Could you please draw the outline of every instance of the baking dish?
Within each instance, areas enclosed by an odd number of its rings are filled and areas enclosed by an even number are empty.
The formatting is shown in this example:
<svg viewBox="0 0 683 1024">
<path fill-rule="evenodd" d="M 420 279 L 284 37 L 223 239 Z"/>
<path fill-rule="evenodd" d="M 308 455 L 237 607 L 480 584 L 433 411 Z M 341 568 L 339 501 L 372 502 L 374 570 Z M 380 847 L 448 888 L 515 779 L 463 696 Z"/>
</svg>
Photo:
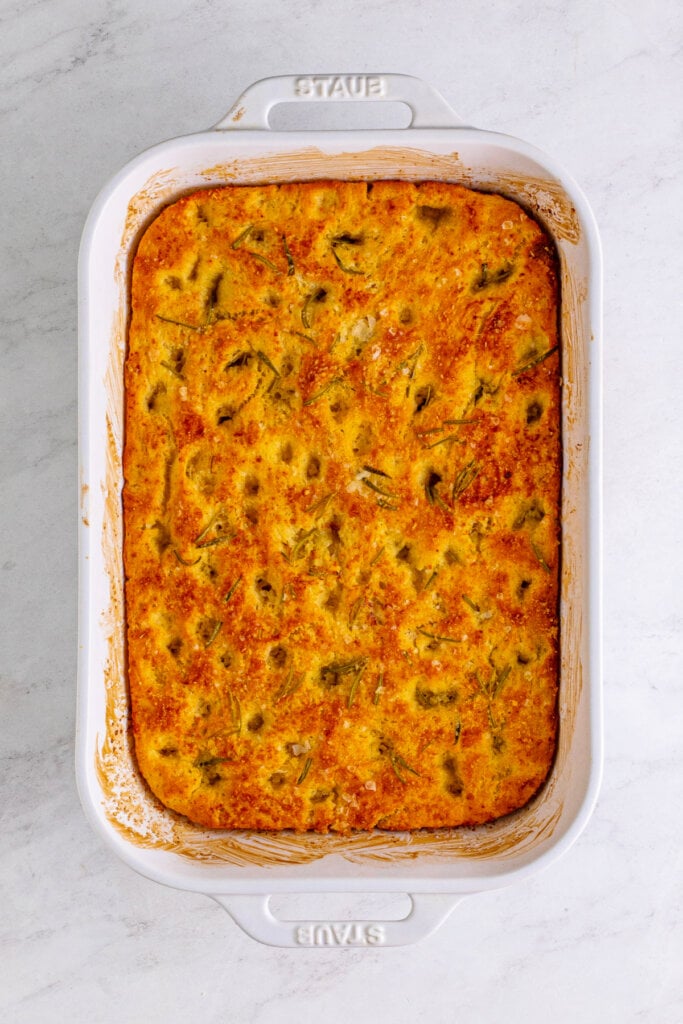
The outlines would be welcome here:
<svg viewBox="0 0 683 1024">
<path fill-rule="evenodd" d="M 598 234 L 588 204 L 573 180 L 553 160 L 517 139 L 464 126 L 439 94 L 417 79 L 401 75 L 331 75 L 269 78 L 250 86 L 214 129 L 161 144 L 136 157 L 100 192 L 84 229 L 79 264 L 80 549 L 77 779 L 84 810 L 97 831 L 130 867 L 161 883 L 210 895 L 222 903 L 246 933 L 274 945 L 367 947 L 411 943 L 432 931 L 465 895 L 513 883 L 544 866 L 569 847 L 587 823 L 600 786 L 602 738 L 600 639 L 600 385 L 601 261 Z M 349 836 L 207 832 L 158 805 L 137 774 L 129 732 L 125 668 L 121 506 L 123 382 L 130 268 L 139 234 L 165 205 L 191 190 L 228 183 L 264 183 L 318 178 L 446 180 L 501 193 L 528 208 L 552 234 L 560 256 L 562 301 L 563 429 L 560 733 L 555 763 L 548 782 L 530 805 L 503 820 L 473 829 L 440 829 L 408 834 L 360 833 Z M 411 109 L 409 128 L 373 131 L 275 132 L 269 128 L 269 113 L 278 102 L 313 103 L 401 101 Z M 413 910 L 400 921 L 278 921 L 269 909 L 270 894 L 303 893 L 410 893 Z"/>
</svg>

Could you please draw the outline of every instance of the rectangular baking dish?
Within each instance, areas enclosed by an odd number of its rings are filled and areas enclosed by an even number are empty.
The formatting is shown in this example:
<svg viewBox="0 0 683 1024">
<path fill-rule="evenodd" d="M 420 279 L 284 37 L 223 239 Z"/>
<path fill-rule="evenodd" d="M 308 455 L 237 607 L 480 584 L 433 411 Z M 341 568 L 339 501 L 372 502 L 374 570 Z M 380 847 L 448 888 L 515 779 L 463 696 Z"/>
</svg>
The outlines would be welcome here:
<svg viewBox="0 0 683 1024">
<path fill-rule="evenodd" d="M 163 884 L 207 894 L 220 901 L 242 928 L 259 941 L 277 945 L 377 946 L 410 943 L 431 932 L 465 895 L 510 884 L 543 867 L 567 849 L 585 827 L 598 793 L 602 755 L 600 577 L 601 470 L 601 255 L 594 218 L 578 186 L 553 160 L 517 139 L 464 126 L 440 95 L 420 80 L 401 75 L 336 75 L 269 78 L 251 85 L 214 129 L 160 144 L 131 161 L 98 195 L 84 230 L 79 261 L 79 428 L 80 462 L 79 645 L 76 771 L 82 806 L 97 832 L 133 869 Z M 473 829 L 427 830 L 416 833 L 361 833 L 350 836 L 207 832 L 160 806 L 137 774 L 129 730 L 125 665 L 122 545 L 123 364 L 126 346 L 129 278 L 136 244 L 143 230 L 165 205 L 191 190 L 225 184 L 321 179 L 440 179 L 502 194 L 521 203 L 543 223 L 555 240 L 561 262 L 561 318 L 563 385 L 563 451 L 560 726 L 557 754 L 548 783 L 529 805 L 503 820 Z M 401 101 L 412 111 L 410 128 L 376 131 L 272 132 L 268 114 L 278 102 L 315 103 Z M 274 893 L 410 893 L 413 910 L 400 921 L 290 922 L 275 919 L 267 901 Z"/>
</svg>

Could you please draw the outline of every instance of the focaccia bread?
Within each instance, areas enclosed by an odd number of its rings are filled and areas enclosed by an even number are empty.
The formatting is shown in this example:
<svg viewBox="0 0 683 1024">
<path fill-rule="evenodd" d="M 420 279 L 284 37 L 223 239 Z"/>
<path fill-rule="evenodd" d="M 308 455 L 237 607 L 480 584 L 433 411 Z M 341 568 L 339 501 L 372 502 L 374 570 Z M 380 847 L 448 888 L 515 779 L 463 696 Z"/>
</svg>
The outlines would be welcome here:
<svg viewBox="0 0 683 1024">
<path fill-rule="evenodd" d="M 269 186 L 233 186 L 197 192 L 166 207 L 143 235 L 134 261 L 126 386 L 124 489 L 127 656 L 136 756 L 141 773 L 162 804 L 205 826 L 234 829 L 354 830 L 455 826 L 489 821 L 523 806 L 545 781 L 554 755 L 557 721 L 561 447 L 557 264 L 553 244 L 538 223 L 512 201 L 445 183 L 323 181 Z"/>
</svg>

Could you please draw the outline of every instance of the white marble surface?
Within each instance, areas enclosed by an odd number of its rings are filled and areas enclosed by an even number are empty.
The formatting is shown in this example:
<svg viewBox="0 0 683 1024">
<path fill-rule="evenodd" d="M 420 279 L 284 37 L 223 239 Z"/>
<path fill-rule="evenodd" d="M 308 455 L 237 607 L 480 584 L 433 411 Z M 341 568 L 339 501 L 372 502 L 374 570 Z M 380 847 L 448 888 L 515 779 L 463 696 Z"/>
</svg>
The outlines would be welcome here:
<svg viewBox="0 0 683 1024">
<path fill-rule="evenodd" d="M 683 1019 L 681 756 L 682 551 L 681 295 L 683 218 L 681 114 L 683 19 L 676 0 L 463 2 L 459 0 L 345 0 L 194 0 L 2 0 L 0 7 L 1 292 L 0 299 L 2 526 L 2 617 L 0 1019 L 14 1024 L 185 1021 L 278 1024 L 306 1020 L 347 1021 L 587 1022 L 677 1024 Z M 518 135 L 558 157 L 583 185 L 598 217 L 605 252 L 605 776 L 598 806 L 586 831 L 564 859 L 515 888 L 467 899 L 438 933 L 417 947 L 396 950 L 278 951 L 252 943 L 208 898 L 167 889 L 133 874 L 92 833 L 78 805 L 73 772 L 76 635 L 76 253 L 85 216 L 98 190 L 129 158 L 155 142 L 213 124 L 248 83 L 271 73 L 342 71 L 408 72 L 432 82 L 472 124 Z"/>
</svg>

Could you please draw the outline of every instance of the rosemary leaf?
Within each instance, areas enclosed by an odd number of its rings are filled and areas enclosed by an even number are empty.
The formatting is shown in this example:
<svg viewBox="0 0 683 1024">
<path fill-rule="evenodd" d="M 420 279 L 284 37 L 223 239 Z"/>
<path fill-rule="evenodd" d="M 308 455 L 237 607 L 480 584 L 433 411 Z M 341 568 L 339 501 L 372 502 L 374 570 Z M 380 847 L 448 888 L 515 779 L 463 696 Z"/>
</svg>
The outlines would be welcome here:
<svg viewBox="0 0 683 1024">
<path fill-rule="evenodd" d="M 511 666 L 508 665 L 495 675 L 495 681 L 492 692 L 492 698 L 496 698 L 502 689 L 511 671 Z"/>
<path fill-rule="evenodd" d="M 223 625 L 223 621 L 217 621 L 210 635 L 205 644 L 205 648 L 210 647 L 216 638 L 221 629 Z"/>
<path fill-rule="evenodd" d="M 317 303 L 323 301 L 327 294 L 326 290 L 321 287 L 308 295 L 302 308 L 301 317 L 303 325 L 307 330 L 313 327 L 313 318 L 311 306 L 313 302 Z"/>
<path fill-rule="evenodd" d="M 317 512 L 316 518 L 322 515 L 330 501 L 336 496 L 337 492 L 330 492 L 325 495 L 306 508 L 304 512 L 308 513 L 313 512 Z"/>
<path fill-rule="evenodd" d="M 473 482 L 479 474 L 479 468 L 473 459 L 456 474 L 452 490 L 452 499 L 455 503 Z"/>
<path fill-rule="evenodd" d="M 275 377 L 280 377 L 280 373 L 268 357 L 263 351 L 259 350 L 256 353 L 257 358 L 265 365 L 271 370 Z"/>
<path fill-rule="evenodd" d="M 238 698 L 230 691 L 227 692 L 234 732 L 238 734 L 241 732 L 242 722 L 241 704 Z"/>
<path fill-rule="evenodd" d="M 236 535 L 234 534 L 224 536 L 215 538 L 199 543 L 194 542 L 197 549 L 203 549 L 216 546 L 225 543 L 230 542 Z"/>
<path fill-rule="evenodd" d="M 201 560 L 201 556 L 199 556 L 193 561 L 189 561 L 184 559 L 175 547 L 173 550 L 175 556 L 179 563 L 185 566 L 191 567 L 197 564 Z"/>
<path fill-rule="evenodd" d="M 166 369 L 179 379 L 184 380 L 183 374 L 176 369 L 173 365 L 163 359 L 159 364 Z"/>
<path fill-rule="evenodd" d="M 297 780 L 296 784 L 297 786 L 303 783 L 307 776 L 311 767 L 312 762 L 312 758 L 308 757 L 300 774 Z"/>
<path fill-rule="evenodd" d="M 239 576 L 234 582 L 231 586 L 229 590 L 224 599 L 225 603 L 229 602 L 232 597 L 236 591 L 242 579 L 242 576 Z"/>
<path fill-rule="evenodd" d="M 378 486 L 372 481 L 362 477 L 361 481 L 364 485 L 376 493 L 386 498 L 396 499 L 398 496 L 394 493 L 388 491 Z"/>
<path fill-rule="evenodd" d="M 373 705 L 377 705 L 379 702 L 380 696 L 384 688 L 383 684 L 384 680 L 384 673 L 383 671 L 378 674 L 377 682 L 373 696 Z"/>
<path fill-rule="evenodd" d="M 556 345 L 541 355 L 536 357 L 518 369 L 512 372 L 512 376 L 515 377 L 540 364 L 558 351 L 559 346 Z"/>
<path fill-rule="evenodd" d="M 231 248 L 234 250 L 239 248 L 244 241 L 246 240 L 253 230 L 254 226 L 253 224 L 250 224 L 237 236 L 231 244 Z"/>
<path fill-rule="evenodd" d="M 373 467 L 369 465 L 363 465 L 362 469 L 367 472 L 376 475 L 386 478 L 391 479 L 390 474 L 387 473 L 379 469 Z"/>
<path fill-rule="evenodd" d="M 462 594 L 461 597 L 464 602 L 476 613 L 480 613 L 480 607 L 470 598 L 466 594 Z"/>
<path fill-rule="evenodd" d="M 203 332 L 203 327 L 176 320 L 159 314 L 155 314 L 156 318 L 164 322 L 185 328 L 194 331 L 199 332 Z"/>
<path fill-rule="evenodd" d="M 343 383 L 343 379 L 340 377 L 335 377 L 330 380 L 322 389 L 303 402 L 303 406 L 309 406 L 318 400 L 331 390 L 330 389 L 336 385 Z"/>
<path fill-rule="evenodd" d="M 338 254 L 335 247 L 333 246 L 331 251 L 338 266 L 343 272 L 354 275 L 364 276 L 364 272 L 360 270 L 350 267 L 344 264 Z"/>
<path fill-rule="evenodd" d="M 293 276 L 295 273 L 295 263 L 287 242 L 286 236 L 283 233 L 282 238 L 283 249 L 288 265 L 287 276 Z"/>
<path fill-rule="evenodd" d="M 266 257 L 256 252 L 250 250 L 246 252 L 251 256 L 259 261 L 270 269 L 274 272 L 279 275 L 284 272 L 276 266 L 273 262 Z"/>
<path fill-rule="evenodd" d="M 550 567 L 545 560 L 542 553 L 534 541 L 530 539 L 531 548 L 539 563 L 546 573 L 550 574 L 551 572 Z"/>
<path fill-rule="evenodd" d="M 431 449 L 443 444 L 447 443 L 451 443 L 455 442 L 462 443 L 458 437 L 454 433 L 449 435 L 424 446 L 422 447 L 426 449 Z"/>
<path fill-rule="evenodd" d="M 429 589 L 429 588 L 438 576 L 438 571 L 433 571 L 431 575 L 425 584 L 424 583 L 423 592 Z"/>
<path fill-rule="evenodd" d="M 365 668 L 365 662 L 359 668 L 354 678 L 347 700 L 347 707 L 350 708 L 353 704 L 358 687 Z"/>
<path fill-rule="evenodd" d="M 287 333 L 289 333 L 304 340 L 311 345 L 316 348 L 318 347 L 317 343 L 313 337 L 302 332 L 296 331 L 291 331 Z"/>
<path fill-rule="evenodd" d="M 453 644 L 462 642 L 454 638 L 429 632 L 422 627 L 417 627 L 417 632 L 433 640 L 440 642 L 452 643 Z"/>
<path fill-rule="evenodd" d="M 354 602 L 349 612 L 348 623 L 349 628 L 352 628 L 359 611 L 361 607 L 363 602 L 363 598 L 359 596 Z"/>
<path fill-rule="evenodd" d="M 383 554 L 385 550 L 385 548 L 383 545 L 378 551 L 369 564 L 371 568 L 379 561 Z"/>
<path fill-rule="evenodd" d="M 300 557 L 307 542 L 317 535 L 318 531 L 317 527 L 313 527 L 312 529 L 303 533 L 296 542 L 293 547 L 290 560 L 293 561 Z"/>
</svg>

